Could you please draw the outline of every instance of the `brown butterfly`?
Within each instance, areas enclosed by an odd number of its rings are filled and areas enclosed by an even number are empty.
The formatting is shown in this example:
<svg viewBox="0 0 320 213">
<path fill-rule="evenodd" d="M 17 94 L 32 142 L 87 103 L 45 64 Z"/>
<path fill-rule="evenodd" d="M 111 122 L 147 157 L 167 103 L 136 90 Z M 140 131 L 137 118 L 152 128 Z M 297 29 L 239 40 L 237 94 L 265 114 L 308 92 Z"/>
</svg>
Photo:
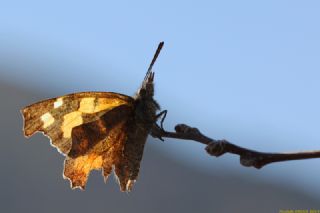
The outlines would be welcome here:
<svg viewBox="0 0 320 213">
<path fill-rule="evenodd" d="M 66 157 L 64 165 L 64 177 L 70 180 L 72 188 L 80 188 L 84 190 L 90 171 L 96 169 L 102 169 L 105 181 L 113 170 L 120 186 L 121 191 L 130 191 L 138 176 L 141 161 L 146 140 L 157 120 L 162 116 L 161 127 L 167 111 L 165 110 L 156 115 L 156 113 L 160 108 L 159 104 L 153 99 L 154 93 L 154 74 L 152 68 L 162 48 L 164 43 L 160 42 L 156 52 L 146 74 L 142 85 L 135 96 L 131 97 L 123 94 L 108 92 L 83 92 L 71 94 L 38 102 L 22 109 L 22 113 L 24 118 L 24 136 L 29 137 L 36 132 L 42 132 L 51 139 L 51 145 L 55 147 Z"/>
</svg>

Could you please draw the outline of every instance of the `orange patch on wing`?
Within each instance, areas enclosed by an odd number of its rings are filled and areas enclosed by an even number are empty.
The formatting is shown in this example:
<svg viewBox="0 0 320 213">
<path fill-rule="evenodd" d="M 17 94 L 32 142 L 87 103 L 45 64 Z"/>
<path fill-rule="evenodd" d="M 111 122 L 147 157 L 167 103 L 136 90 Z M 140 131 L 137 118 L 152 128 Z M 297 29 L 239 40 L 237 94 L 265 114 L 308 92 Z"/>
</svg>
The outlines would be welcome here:
<svg viewBox="0 0 320 213">
<path fill-rule="evenodd" d="M 96 169 L 101 169 L 103 162 L 102 156 L 97 155 L 93 153 L 87 155 L 78 157 L 74 159 L 69 158 L 65 160 L 64 177 L 64 178 L 68 178 L 71 182 L 71 187 L 74 188 L 80 187 L 80 188 L 84 189 L 85 186 L 89 175 L 90 171 Z"/>
<path fill-rule="evenodd" d="M 69 113 L 65 115 L 64 115 L 63 119 L 63 123 L 62 124 L 61 129 L 63 133 L 63 137 L 66 138 L 71 138 L 71 134 L 73 127 L 77 126 L 83 123 L 82 114 L 81 112 L 77 111 Z"/>
<path fill-rule="evenodd" d="M 111 99 L 103 98 L 99 98 L 97 101 L 96 105 L 94 110 L 95 112 L 102 111 L 109 108 L 113 108 L 120 105 L 125 104 L 126 104 L 126 101 L 125 100 L 117 99 Z"/>
<path fill-rule="evenodd" d="M 80 105 L 78 111 L 84 113 L 94 113 L 99 112 L 104 110 L 113 108 L 122 104 L 125 104 L 126 102 L 126 101 L 119 99 L 101 98 L 87 97 L 89 98 L 82 98 L 80 102 Z"/>
<path fill-rule="evenodd" d="M 82 98 L 80 102 L 80 106 L 78 110 L 79 112 L 88 113 L 94 113 L 95 105 L 94 100 L 95 102 L 95 97 L 90 97 L 86 98 Z"/>
</svg>

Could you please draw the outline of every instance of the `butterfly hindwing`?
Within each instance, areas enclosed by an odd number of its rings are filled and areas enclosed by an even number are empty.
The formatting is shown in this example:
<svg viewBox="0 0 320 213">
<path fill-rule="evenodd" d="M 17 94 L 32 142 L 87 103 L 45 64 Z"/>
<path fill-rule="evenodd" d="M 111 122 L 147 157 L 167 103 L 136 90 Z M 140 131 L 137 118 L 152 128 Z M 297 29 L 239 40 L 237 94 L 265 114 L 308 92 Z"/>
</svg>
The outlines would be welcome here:
<svg viewBox="0 0 320 213">
<path fill-rule="evenodd" d="M 122 105 L 132 105 L 133 101 L 131 97 L 117 93 L 103 92 L 83 92 L 81 93 L 76 93 L 46 100 L 33 104 L 24 108 L 22 112 L 24 119 L 24 134 L 28 137 L 38 131 L 42 132 L 51 139 L 51 144 L 64 154 L 68 154 L 72 144 L 72 129 L 77 126 L 97 120 L 104 114 L 115 107 Z"/>
<path fill-rule="evenodd" d="M 126 167 L 123 152 L 124 154 L 124 148 L 127 141 L 127 132 L 130 118 L 132 120 L 132 107 L 128 105 L 121 105 L 107 112 L 98 119 L 94 121 L 75 127 L 72 131 L 72 147 L 68 156 L 65 161 L 64 176 L 70 180 L 72 188 L 78 187 L 83 189 L 86 184 L 88 176 L 91 170 L 103 168 L 103 174 L 106 180 L 114 167 L 115 169 L 115 173 L 121 185 L 127 185 L 124 181 L 128 180 L 130 171 Z M 121 190 L 126 190 L 125 187 Z"/>
<path fill-rule="evenodd" d="M 144 144 L 146 140 L 146 134 L 143 134 L 135 124 L 133 115 L 132 107 L 128 105 L 121 105 L 107 112 L 98 119 L 97 120 L 74 127 L 72 131 L 72 147 L 65 162 L 64 177 L 70 179 L 72 188 L 78 187 L 84 189 L 88 176 L 91 170 L 102 168 L 105 179 L 109 176 L 113 168 L 121 190 L 124 191 L 130 191 L 138 175 L 141 160 L 143 152 Z"/>
</svg>

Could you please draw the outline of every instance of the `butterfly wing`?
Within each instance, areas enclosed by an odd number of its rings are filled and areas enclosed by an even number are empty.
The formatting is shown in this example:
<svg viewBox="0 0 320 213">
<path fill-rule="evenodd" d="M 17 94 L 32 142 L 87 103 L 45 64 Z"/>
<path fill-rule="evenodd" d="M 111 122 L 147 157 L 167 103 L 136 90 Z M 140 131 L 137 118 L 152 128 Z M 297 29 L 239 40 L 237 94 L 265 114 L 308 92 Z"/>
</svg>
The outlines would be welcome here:
<svg viewBox="0 0 320 213">
<path fill-rule="evenodd" d="M 100 118 L 102 115 L 116 107 L 122 105 L 132 106 L 133 102 L 132 98 L 128 96 L 116 93 L 104 92 L 81 92 L 67 95 L 42 101 L 23 108 L 22 112 L 24 119 L 24 127 L 23 129 L 25 136 L 29 137 L 38 131 L 43 133 L 51 139 L 51 145 L 57 148 L 62 154 L 67 155 L 71 148 L 72 144 L 72 129 L 77 126 L 94 121 Z"/>
<path fill-rule="evenodd" d="M 65 162 L 64 177 L 70 180 L 72 189 L 78 187 L 84 189 L 89 174 L 91 170 L 103 168 L 103 176 L 107 179 L 113 168 L 120 187 L 121 191 L 130 191 L 138 175 L 144 147 L 148 135 L 148 131 L 136 122 L 135 117 L 135 113 L 133 109 L 130 105 L 120 105 L 105 113 L 97 120 L 74 127 L 71 134 L 72 138 L 72 146 Z"/>
<path fill-rule="evenodd" d="M 125 145 L 127 141 L 128 132 L 127 132 L 133 113 L 132 107 L 129 105 L 122 105 L 114 108 L 103 115 L 97 120 L 74 127 L 72 131 L 72 147 L 65 161 L 64 173 L 64 177 L 70 180 L 72 189 L 78 187 L 84 189 L 88 177 L 91 170 L 103 168 L 103 174 L 106 180 L 114 167 L 115 173 L 121 187 L 121 191 L 126 191 L 126 185 L 129 180 L 130 174 L 131 172 L 127 162 L 125 159 L 124 152 Z"/>
<path fill-rule="evenodd" d="M 98 169 L 102 169 L 105 181 L 113 169 L 120 185 L 121 191 L 130 191 L 137 177 L 143 152 L 143 147 L 147 136 L 147 132 L 141 132 L 141 127 L 134 122 L 134 101 L 131 97 L 115 93 L 99 92 L 85 92 L 83 93 L 77 93 L 46 100 L 33 104 L 24 108 L 22 112 L 24 119 L 24 132 L 25 136 L 29 137 L 38 131 L 42 132 L 51 139 L 51 144 L 66 156 L 64 167 L 64 178 L 69 179 L 71 183 L 71 187 L 84 189 L 91 170 Z"/>
</svg>

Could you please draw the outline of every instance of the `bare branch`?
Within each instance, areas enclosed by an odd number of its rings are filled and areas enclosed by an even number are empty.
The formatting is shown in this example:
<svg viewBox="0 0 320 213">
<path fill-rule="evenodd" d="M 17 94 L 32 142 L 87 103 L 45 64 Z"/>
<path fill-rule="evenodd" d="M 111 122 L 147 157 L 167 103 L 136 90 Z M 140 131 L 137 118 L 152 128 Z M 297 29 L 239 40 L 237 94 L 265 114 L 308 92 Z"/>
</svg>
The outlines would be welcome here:
<svg viewBox="0 0 320 213">
<path fill-rule="evenodd" d="M 320 158 L 320 151 L 308 151 L 304 152 L 284 153 L 274 153 L 260 152 L 241 147 L 231 143 L 226 140 L 218 140 L 212 139 L 204 135 L 196 128 L 189 127 L 188 125 L 183 124 L 179 124 L 175 126 L 175 132 L 168 132 L 156 125 L 153 128 L 151 134 L 153 137 L 162 139 L 162 137 L 179 139 L 196 141 L 197 142 L 207 145 L 205 149 L 209 155 L 218 157 L 226 153 L 229 153 L 239 155 L 240 159 L 240 163 L 244 166 L 249 167 L 254 167 L 259 169 L 268 164 L 278 162 L 293 160 L 300 160 L 314 158 Z"/>
</svg>

